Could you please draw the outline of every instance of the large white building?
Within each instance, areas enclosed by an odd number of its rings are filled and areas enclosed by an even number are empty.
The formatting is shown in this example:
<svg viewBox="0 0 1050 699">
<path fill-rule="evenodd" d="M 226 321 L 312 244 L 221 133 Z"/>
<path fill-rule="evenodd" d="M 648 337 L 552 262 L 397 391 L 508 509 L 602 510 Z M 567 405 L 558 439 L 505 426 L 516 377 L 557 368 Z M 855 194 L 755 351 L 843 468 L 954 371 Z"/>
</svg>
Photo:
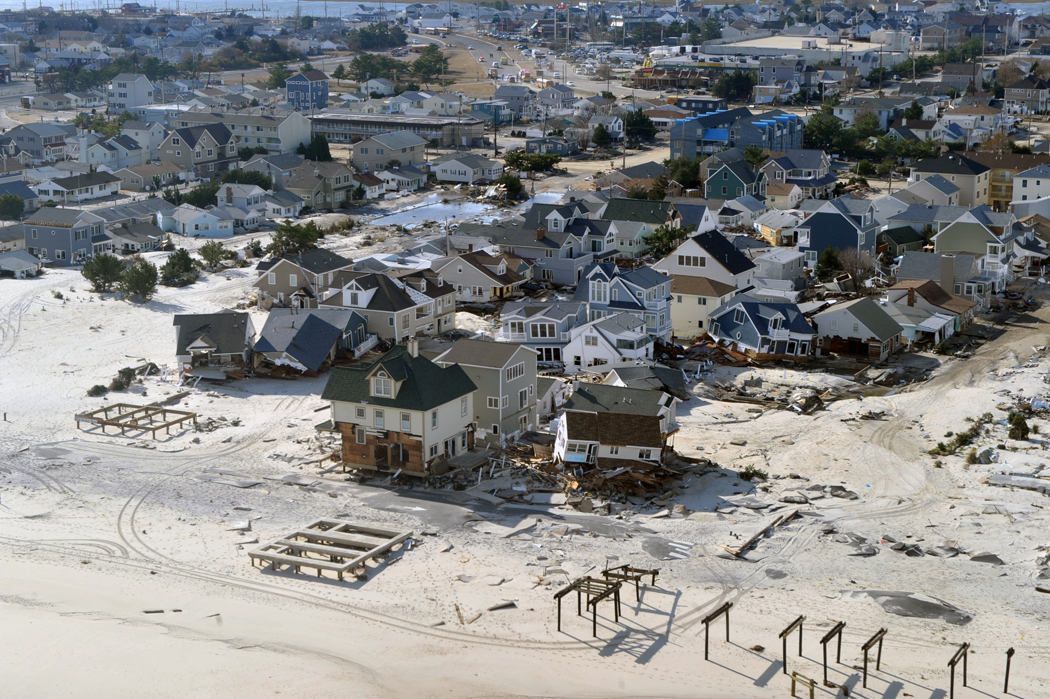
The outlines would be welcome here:
<svg viewBox="0 0 1050 699">
<path fill-rule="evenodd" d="M 109 112 L 118 114 L 126 110 L 130 111 L 136 108 L 154 104 L 154 89 L 152 83 L 142 74 L 121 73 L 114 77 L 107 90 L 107 107 Z"/>
</svg>

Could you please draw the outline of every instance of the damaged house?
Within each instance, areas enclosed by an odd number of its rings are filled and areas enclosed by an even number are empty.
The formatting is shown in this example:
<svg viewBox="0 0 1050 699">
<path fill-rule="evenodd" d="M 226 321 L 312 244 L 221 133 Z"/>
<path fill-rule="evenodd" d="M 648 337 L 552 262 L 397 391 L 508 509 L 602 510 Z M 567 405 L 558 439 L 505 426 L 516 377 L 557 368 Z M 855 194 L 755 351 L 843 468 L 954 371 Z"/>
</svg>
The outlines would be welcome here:
<svg viewBox="0 0 1050 699">
<path fill-rule="evenodd" d="M 367 332 L 367 322 L 363 316 L 350 309 L 275 309 L 271 310 L 254 348 L 254 363 L 257 371 L 271 371 L 277 367 L 287 367 L 304 374 L 315 375 L 336 359 L 340 351 L 355 356 L 359 356 L 355 349 L 365 345 L 370 336 Z"/>
<path fill-rule="evenodd" d="M 742 294 L 733 298 L 710 315 L 711 336 L 721 343 L 752 358 L 761 360 L 772 359 L 806 360 L 814 343 L 816 332 L 795 304 L 762 302 L 746 294 Z"/>
<path fill-rule="evenodd" d="M 418 354 L 418 342 L 414 339 L 392 349 L 373 363 L 352 367 L 335 367 L 321 397 L 331 402 L 331 420 L 318 426 L 319 429 L 337 432 L 341 435 L 341 458 L 344 465 L 371 471 L 388 472 L 423 477 L 444 472 L 445 459 L 474 448 L 474 393 L 478 388 L 459 365 L 441 367 Z"/>
<path fill-rule="evenodd" d="M 243 376 L 244 368 L 249 365 L 255 329 L 248 313 L 225 310 L 214 314 L 195 314 L 175 315 L 173 322 L 177 335 L 176 358 L 183 373 L 210 378 L 225 379 L 229 368 Z M 204 371 L 210 367 L 214 367 L 214 371 Z"/>
</svg>

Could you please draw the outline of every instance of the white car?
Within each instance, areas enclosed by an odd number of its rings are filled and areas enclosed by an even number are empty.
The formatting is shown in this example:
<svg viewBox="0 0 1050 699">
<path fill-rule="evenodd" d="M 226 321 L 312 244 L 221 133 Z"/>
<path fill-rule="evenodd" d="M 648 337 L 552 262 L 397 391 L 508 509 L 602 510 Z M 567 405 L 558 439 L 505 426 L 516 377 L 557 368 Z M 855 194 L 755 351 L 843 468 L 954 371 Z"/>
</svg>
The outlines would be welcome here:
<svg viewBox="0 0 1050 699">
<path fill-rule="evenodd" d="M 575 82 L 571 81 L 569 81 L 565 83 L 565 85 L 571 87 L 576 87 Z"/>
<path fill-rule="evenodd" d="M 468 50 L 474 50 L 474 46 L 473 45 L 469 45 L 471 46 L 468 46 Z"/>
</svg>

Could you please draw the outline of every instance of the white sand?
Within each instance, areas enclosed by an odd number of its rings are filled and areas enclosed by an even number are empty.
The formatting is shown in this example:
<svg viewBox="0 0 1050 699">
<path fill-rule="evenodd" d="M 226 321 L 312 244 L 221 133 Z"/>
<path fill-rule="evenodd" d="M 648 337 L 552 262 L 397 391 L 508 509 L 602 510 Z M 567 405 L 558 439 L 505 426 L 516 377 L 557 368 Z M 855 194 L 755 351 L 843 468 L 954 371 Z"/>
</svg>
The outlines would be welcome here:
<svg viewBox="0 0 1050 699">
<path fill-rule="evenodd" d="M 961 457 L 946 457 L 941 469 L 923 452 L 965 423 L 1007 399 L 1001 391 L 1044 393 L 1045 357 L 1047 308 L 985 347 L 971 360 L 948 360 L 927 383 L 891 397 L 839 402 L 809 418 L 777 411 L 755 418 L 744 406 L 696 399 L 681 407 L 680 452 L 707 455 L 729 470 L 753 464 L 777 474 L 799 473 L 811 481 L 775 480 L 768 494 L 730 475 L 688 476 L 676 500 L 695 512 L 684 518 L 648 518 L 657 508 L 604 517 L 533 506 L 479 506 L 462 493 L 445 491 L 438 500 L 344 481 L 338 472 L 319 477 L 315 460 L 324 453 L 312 426 L 326 417 L 319 395 L 325 380 L 249 381 L 192 389 L 177 407 L 241 425 L 153 440 L 77 431 L 72 415 L 107 402 L 86 397 L 86 389 L 145 359 L 174 369 L 172 313 L 216 310 L 241 301 L 253 273 L 236 269 L 183 289 L 163 289 L 149 305 L 98 299 L 76 272 L 55 270 L 35 281 L 0 280 L 0 408 L 9 422 L 0 423 L 0 653 L 5 697 L 413 696 L 744 697 L 786 696 L 776 632 L 799 614 L 806 614 L 805 659 L 791 658 L 791 668 L 819 678 L 820 637 L 835 620 L 847 620 L 842 660 L 831 676 L 854 687 L 850 695 L 931 697 L 948 685 L 946 662 L 959 642 L 971 641 L 970 684 L 991 694 L 1000 692 L 1005 648 L 1017 647 L 1011 689 L 1021 697 L 1050 697 L 1042 657 L 1047 649 L 1050 596 L 1034 592 L 1035 559 L 1046 554 L 1047 498 L 981 483 L 1003 464 L 967 467 Z M 263 572 L 250 566 L 246 550 L 322 516 L 345 514 L 354 520 L 413 529 L 418 543 L 360 583 Z M 562 633 L 556 633 L 553 594 L 566 579 L 597 572 L 608 562 L 662 568 L 657 588 L 644 592 L 640 607 L 626 589 L 621 625 L 603 604 L 597 641 L 566 597 Z M 815 512 L 780 528 L 741 561 L 719 558 L 720 544 L 739 544 L 767 518 L 744 509 L 716 515 L 721 496 L 747 492 L 774 503 L 785 489 L 813 484 L 844 485 L 861 495 L 856 501 L 827 498 L 803 509 Z M 847 557 L 850 548 L 820 534 L 827 525 L 874 539 L 885 534 L 929 547 L 949 540 L 970 551 L 995 551 L 1007 564 L 996 568 L 959 558 L 909 558 L 884 546 L 874 558 Z M 975 615 L 966 626 L 888 614 L 872 601 L 844 601 L 841 590 L 899 590 L 934 595 Z M 711 662 L 703 663 L 703 616 L 724 600 L 734 601 L 731 645 L 712 629 Z M 859 688 L 860 642 L 887 626 L 883 670 Z M 144 403 L 184 390 L 152 376 L 115 400 Z M 193 478 L 208 469 L 223 469 L 265 482 L 248 490 Z M 1029 457 L 1003 456 L 1014 465 L 1046 463 L 1043 438 L 1034 434 Z M 311 490 L 265 480 L 293 473 L 319 479 L 324 487 Z M 670 541 L 688 542 L 689 558 L 663 561 Z M 869 410 L 887 410 L 889 421 L 841 421 Z M 362 255 L 352 236 L 332 244 L 338 250 Z M 517 602 L 514 610 L 484 611 L 507 598 Z M 230 531 L 236 522 L 254 518 L 250 533 Z M 991 503 L 1009 514 L 983 514 Z"/>
</svg>

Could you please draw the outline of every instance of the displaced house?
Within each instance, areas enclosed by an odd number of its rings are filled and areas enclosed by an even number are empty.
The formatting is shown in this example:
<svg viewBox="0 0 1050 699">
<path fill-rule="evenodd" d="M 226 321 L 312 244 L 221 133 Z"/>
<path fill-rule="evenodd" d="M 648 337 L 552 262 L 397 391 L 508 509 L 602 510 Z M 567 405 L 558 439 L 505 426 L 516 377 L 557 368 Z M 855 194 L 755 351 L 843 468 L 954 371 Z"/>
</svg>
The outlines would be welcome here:
<svg viewBox="0 0 1050 699">
<path fill-rule="evenodd" d="M 935 347 L 954 334 L 955 317 L 946 313 L 935 313 L 916 306 L 910 306 L 899 303 L 887 303 L 882 307 L 894 321 L 902 327 L 901 342 L 909 352 L 916 345 L 927 345 Z"/>
<path fill-rule="evenodd" d="M 337 367 L 333 369 L 321 398 L 330 401 L 332 413 L 330 424 L 324 427 L 340 434 L 342 440 L 341 457 L 343 464 L 370 471 L 395 472 L 422 477 L 443 472 L 438 463 L 474 447 L 474 397 L 477 387 L 462 368 L 454 364 L 443 368 L 419 355 L 416 341 L 394 348 L 372 363 L 354 367 Z"/>
<path fill-rule="evenodd" d="M 82 174 L 43 180 L 33 188 L 39 198 L 44 201 L 52 201 L 62 203 L 77 203 L 112 196 L 120 192 L 120 178 L 109 172 L 92 172 L 86 174 Z"/>
<path fill-rule="evenodd" d="M 110 251 L 125 254 L 130 254 L 159 249 L 163 243 L 166 235 L 161 229 L 151 223 L 143 223 L 131 224 L 125 223 L 118 226 L 114 226 L 106 228 L 106 234 L 111 240 L 103 246 Z"/>
<path fill-rule="evenodd" d="M 19 249 L 4 252 L 0 252 L 0 276 L 10 276 L 16 279 L 25 279 L 36 276 L 42 272 L 44 265 L 42 261 L 24 250 Z"/>
<path fill-rule="evenodd" d="M 734 350 L 754 359 L 785 359 L 805 361 L 814 345 L 816 332 L 795 304 L 762 302 L 746 294 L 741 294 L 734 297 L 710 314 L 710 335 Z"/>
<path fill-rule="evenodd" d="M 274 308 L 269 313 L 253 349 L 256 370 L 271 367 L 288 367 L 304 374 L 315 375 L 322 371 L 342 353 L 355 357 L 359 354 L 354 348 L 364 345 L 369 338 L 365 319 L 355 311 L 346 309 L 320 309 Z"/>
<path fill-rule="evenodd" d="M 623 387 L 665 392 L 681 400 L 689 400 L 691 397 L 685 373 L 682 369 L 654 365 L 652 366 L 630 366 L 620 367 L 610 370 L 602 380 L 603 384 Z"/>
<path fill-rule="evenodd" d="M 621 469 L 640 468 L 647 469 L 660 462 L 667 442 L 661 437 L 658 418 L 651 416 L 601 412 L 597 413 L 577 412 L 564 412 L 559 420 L 553 453 L 555 460 L 575 469 L 588 470 L 595 468 L 613 473 L 623 473 Z"/>
<path fill-rule="evenodd" d="M 654 417 L 659 420 L 658 426 L 661 438 L 665 444 L 679 429 L 676 413 L 677 405 L 680 401 L 675 397 L 663 392 L 592 383 L 580 383 L 564 406 L 565 412 L 599 413 Z"/>
<path fill-rule="evenodd" d="M 837 303 L 812 317 L 812 323 L 816 326 L 818 334 L 817 342 L 818 352 L 856 357 L 864 361 L 881 362 L 897 351 L 900 345 L 903 329 L 880 304 L 868 297 Z"/>
<path fill-rule="evenodd" d="M 385 187 L 386 191 L 410 192 L 422 188 L 426 183 L 428 175 L 413 167 L 405 166 L 405 167 L 386 169 L 378 172 L 377 176 L 385 182 Z"/>
<path fill-rule="evenodd" d="M 472 418 L 477 428 L 477 438 L 498 445 L 500 441 L 537 427 L 539 417 L 536 411 L 537 392 L 536 351 L 522 345 L 467 339 L 461 339 L 433 361 L 440 367 L 459 365 L 478 389 L 474 397 L 474 413 Z"/>
</svg>

